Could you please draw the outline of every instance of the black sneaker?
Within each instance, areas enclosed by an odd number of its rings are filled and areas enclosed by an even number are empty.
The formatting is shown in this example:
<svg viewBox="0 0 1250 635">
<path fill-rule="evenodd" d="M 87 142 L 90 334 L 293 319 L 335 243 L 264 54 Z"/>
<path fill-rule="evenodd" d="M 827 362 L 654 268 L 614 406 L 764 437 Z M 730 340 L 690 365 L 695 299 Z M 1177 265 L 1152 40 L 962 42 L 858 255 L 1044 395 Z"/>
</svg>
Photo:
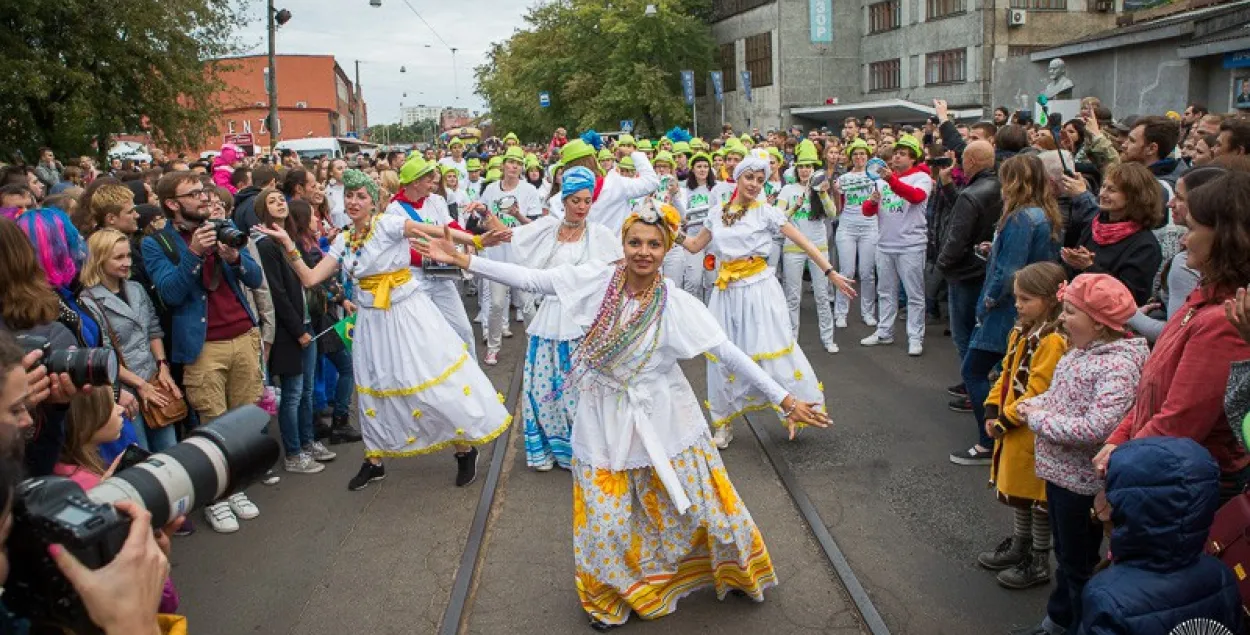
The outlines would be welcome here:
<svg viewBox="0 0 1250 635">
<path fill-rule="evenodd" d="M 348 421 L 348 417 L 346 415 L 334 417 L 329 436 L 329 443 L 332 445 L 360 442 L 362 438 L 361 434 L 353 428 Z"/>
<path fill-rule="evenodd" d="M 329 440 L 332 435 L 332 426 L 321 419 L 317 419 L 314 423 L 314 440 L 321 441 Z"/>
<path fill-rule="evenodd" d="M 982 465 L 991 465 L 993 453 L 992 450 L 983 450 L 974 445 L 966 450 L 952 453 L 949 456 L 949 460 L 953 463 L 959 465 L 971 466 Z"/>
<path fill-rule="evenodd" d="M 964 382 L 956 385 L 948 387 L 947 390 L 948 394 L 953 397 L 968 397 L 968 392 Z"/>
<path fill-rule="evenodd" d="M 973 412 L 973 409 L 971 401 L 967 396 L 955 398 L 948 403 L 948 408 L 952 411 L 960 413 L 969 413 Z"/>
<path fill-rule="evenodd" d="M 458 467 L 456 479 L 456 486 L 461 487 L 471 484 L 476 479 L 476 467 L 479 454 L 477 448 L 473 447 L 467 452 L 455 454 Z"/>
<path fill-rule="evenodd" d="M 384 465 L 380 463 L 375 465 L 367 461 L 365 461 L 357 474 L 349 481 L 348 488 L 352 491 L 357 491 L 363 489 L 373 482 L 382 480 L 386 477 Z"/>
</svg>

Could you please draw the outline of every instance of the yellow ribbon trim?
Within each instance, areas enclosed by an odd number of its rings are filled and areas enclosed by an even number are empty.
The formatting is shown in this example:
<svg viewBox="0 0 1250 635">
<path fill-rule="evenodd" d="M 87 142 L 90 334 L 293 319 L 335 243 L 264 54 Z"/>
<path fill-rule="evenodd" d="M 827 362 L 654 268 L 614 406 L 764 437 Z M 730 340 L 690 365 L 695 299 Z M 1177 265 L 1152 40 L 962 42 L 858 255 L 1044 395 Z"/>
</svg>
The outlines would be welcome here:
<svg viewBox="0 0 1250 635">
<path fill-rule="evenodd" d="M 751 356 L 751 359 L 756 362 L 781 358 L 790 354 L 794 351 L 795 343 L 792 342 L 788 347 L 775 351 L 756 354 Z M 704 355 L 711 363 L 720 363 L 719 358 L 710 352 L 705 352 Z"/>
<path fill-rule="evenodd" d="M 424 448 L 400 451 L 382 450 L 367 450 L 364 458 L 403 458 L 410 457 L 438 452 L 455 445 L 479 446 L 487 444 L 493 441 L 499 436 L 510 426 L 513 420 L 513 415 L 508 414 L 502 425 L 490 433 L 478 439 L 454 439 L 441 442 Z"/>
<path fill-rule="evenodd" d="M 446 381 L 466 363 L 469 358 L 468 354 L 464 354 L 439 376 L 415 386 L 405 388 L 385 389 L 378 389 L 357 385 L 356 389 L 357 393 L 379 398 L 407 396 L 421 392 Z"/>
<path fill-rule="evenodd" d="M 723 290 L 732 282 L 745 279 L 763 272 L 767 269 L 767 260 L 757 256 L 752 256 L 747 258 L 722 262 L 715 284 L 718 289 Z"/>
<path fill-rule="evenodd" d="M 391 306 L 390 294 L 393 289 L 409 282 L 413 277 L 408 267 L 398 270 L 364 277 L 359 279 L 358 283 L 360 289 L 373 294 L 373 308 L 385 310 L 389 310 Z"/>
<path fill-rule="evenodd" d="M 719 428 L 728 424 L 733 420 L 739 417 L 747 414 L 753 412 L 777 408 L 771 404 L 755 404 L 743 408 L 725 417 L 714 420 L 711 424 L 713 428 Z"/>
<path fill-rule="evenodd" d="M 783 253 L 806 253 L 803 248 L 797 245 L 787 242 L 783 248 Z M 827 245 L 821 244 L 816 245 L 817 249 L 823 251 L 827 249 Z"/>
</svg>

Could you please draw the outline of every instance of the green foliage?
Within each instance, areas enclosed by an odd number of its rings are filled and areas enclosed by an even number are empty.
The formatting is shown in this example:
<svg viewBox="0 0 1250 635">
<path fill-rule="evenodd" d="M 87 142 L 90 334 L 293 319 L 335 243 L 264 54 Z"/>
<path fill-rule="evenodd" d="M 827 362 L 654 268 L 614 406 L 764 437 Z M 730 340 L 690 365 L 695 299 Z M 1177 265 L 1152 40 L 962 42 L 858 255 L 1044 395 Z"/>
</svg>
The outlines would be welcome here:
<svg viewBox="0 0 1250 635">
<path fill-rule="evenodd" d="M 434 141 L 438 135 L 438 123 L 432 119 L 426 119 L 407 126 L 397 123 L 369 126 L 368 131 L 368 137 L 371 142 L 382 144 L 403 144 L 428 143 Z"/>
<path fill-rule="evenodd" d="M 38 146 L 50 146 L 63 156 L 106 151 L 111 133 L 150 133 L 160 145 L 192 148 L 214 131 L 212 98 L 219 81 L 203 61 L 236 53 L 238 48 L 233 35 L 244 20 L 233 0 L 125 0 L 121 2 L 70 0 L 39 2 L 32 0 L 0 0 L 0 68 L 4 68 L 0 105 L 6 121 L 0 128 L 0 156 L 7 161 L 19 149 L 32 163 Z"/>
<path fill-rule="evenodd" d="M 621 119 L 634 119 L 641 134 L 656 136 L 674 125 L 689 126 L 691 113 L 683 98 L 679 71 L 694 70 L 697 77 L 704 77 L 712 65 L 714 46 L 707 17 L 711 10 L 711 0 L 559 0 L 533 7 L 525 16 L 526 28 L 515 33 L 509 40 L 493 44 L 486 63 L 476 69 L 477 91 L 489 104 L 496 131 L 514 131 L 524 139 L 546 139 L 556 126 L 567 126 L 571 133 L 588 129 L 617 130 Z M 551 94 L 551 107 L 540 108 L 537 93 L 545 90 Z M 650 17 L 643 15 L 646 4 L 656 4 L 659 14 Z"/>
</svg>

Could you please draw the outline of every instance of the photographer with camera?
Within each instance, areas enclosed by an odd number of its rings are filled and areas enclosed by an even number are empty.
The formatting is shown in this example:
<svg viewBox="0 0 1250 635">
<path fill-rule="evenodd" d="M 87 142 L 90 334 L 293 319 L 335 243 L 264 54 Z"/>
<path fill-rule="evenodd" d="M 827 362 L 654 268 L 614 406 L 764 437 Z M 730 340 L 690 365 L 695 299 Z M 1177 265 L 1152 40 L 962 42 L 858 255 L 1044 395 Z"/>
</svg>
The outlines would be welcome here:
<svg viewBox="0 0 1250 635">
<path fill-rule="evenodd" d="M 198 414 L 202 423 L 209 423 L 231 409 L 256 402 L 262 393 L 260 338 L 257 321 L 244 297 L 243 286 L 256 289 L 264 282 L 261 267 L 242 249 L 248 238 L 229 221 L 209 222 L 206 187 L 193 172 L 176 172 L 163 176 L 157 186 L 160 203 L 170 222 L 159 233 L 145 238 L 142 243 L 143 259 L 158 293 L 172 312 L 173 334 L 169 362 L 185 365 L 183 382 L 188 403 Z M 260 510 L 241 492 L 205 509 L 214 530 L 225 533 L 238 531 L 237 517 L 254 518 Z"/>
</svg>

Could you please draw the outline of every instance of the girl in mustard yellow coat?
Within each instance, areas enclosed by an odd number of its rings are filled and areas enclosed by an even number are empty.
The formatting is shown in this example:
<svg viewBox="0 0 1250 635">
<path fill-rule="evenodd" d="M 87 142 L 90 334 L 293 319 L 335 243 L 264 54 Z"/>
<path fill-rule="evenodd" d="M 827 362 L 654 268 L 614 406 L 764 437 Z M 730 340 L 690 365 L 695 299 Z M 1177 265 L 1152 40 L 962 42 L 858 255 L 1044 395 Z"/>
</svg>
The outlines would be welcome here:
<svg viewBox="0 0 1250 635">
<path fill-rule="evenodd" d="M 1058 318 L 1062 308 L 1057 293 L 1066 280 L 1062 266 L 1052 262 L 1039 262 L 1020 269 L 1014 277 L 1014 294 L 1016 299 L 1017 323 L 1009 335 L 1007 351 L 1002 361 L 1002 370 L 986 401 L 986 430 L 995 440 L 990 479 L 999 500 L 1012 508 L 1014 515 L 1013 533 L 994 550 L 980 554 L 977 560 L 982 567 L 999 572 L 997 578 L 1002 587 L 1021 589 L 1048 583 L 1050 579 L 1049 557 L 1051 534 L 1045 499 L 1045 482 L 1036 476 L 1034 460 L 1034 435 L 1016 410 L 1017 402 L 1047 392 L 1056 365 L 1067 349 L 1066 339 L 1058 332 Z"/>
</svg>

